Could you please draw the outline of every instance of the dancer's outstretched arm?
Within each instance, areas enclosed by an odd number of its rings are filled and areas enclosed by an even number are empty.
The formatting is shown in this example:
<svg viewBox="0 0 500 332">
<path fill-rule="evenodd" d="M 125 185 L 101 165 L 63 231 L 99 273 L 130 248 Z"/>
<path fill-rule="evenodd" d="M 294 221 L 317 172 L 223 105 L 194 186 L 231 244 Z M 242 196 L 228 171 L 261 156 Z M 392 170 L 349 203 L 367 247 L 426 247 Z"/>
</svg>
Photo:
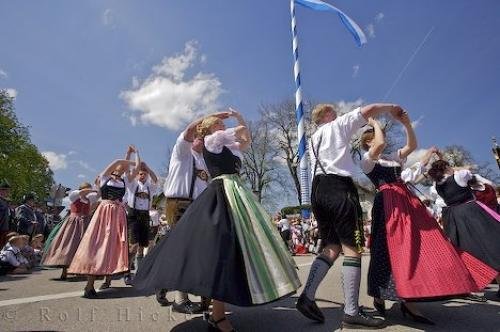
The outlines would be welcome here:
<svg viewBox="0 0 500 332">
<path fill-rule="evenodd" d="M 108 165 L 102 173 L 105 176 L 110 176 L 113 171 L 120 165 L 126 169 L 131 165 L 135 165 L 135 162 L 122 159 L 117 159 Z"/>
<path fill-rule="evenodd" d="M 240 150 L 245 150 L 250 146 L 251 142 L 251 136 L 246 123 L 243 117 L 240 113 L 235 110 L 231 108 L 229 108 L 230 110 L 229 115 L 235 117 L 239 124 L 236 128 L 235 131 L 236 138 L 237 140 L 240 144 Z"/>
<path fill-rule="evenodd" d="M 383 131 L 378 121 L 373 118 L 369 118 L 368 121 L 369 125 L 371 125 L 374 129 L 374 135 L 372 144 L 369 150 L 368 151 L 370 159 L 375 160 L 379 158 L 385 147 L 385 139 Z"/>
<path fill-rule="evenodd" d="M 405 127 L 406 135 L 406 144 L 400 151 L 400 159 L 404 159 L 412 152 L 417 148 L 417 141 L 416 136 L 409 117 L 407 113 L 405 112 L 404 112 L 394 118 L 401 122 L 404 127 Z"/>
<path fill-rule="evenodd" d="M 375 118 L 376 117 L 384 113 L 390 113 L 393 117 L 397 117 L 404 112 L 403 108 L 400 106 L 395 104 L 381 103 L 377 103 L 373 104 L 367 105 L 361 108 L 361 112 L 364 118 L 367 120 L 371 117 Z"/>
</svg>

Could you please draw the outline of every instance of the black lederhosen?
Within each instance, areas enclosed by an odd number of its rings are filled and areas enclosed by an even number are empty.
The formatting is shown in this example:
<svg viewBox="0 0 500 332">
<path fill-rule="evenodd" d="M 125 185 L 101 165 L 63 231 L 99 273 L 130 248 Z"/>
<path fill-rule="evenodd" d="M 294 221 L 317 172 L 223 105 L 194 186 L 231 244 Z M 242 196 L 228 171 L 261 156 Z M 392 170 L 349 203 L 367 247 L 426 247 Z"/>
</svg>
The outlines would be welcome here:
<svg viewBox="0 0 500 332">
<path fill-rule="evenodd" d="M 312 192 L 311 196 L 312 210 L 318 222 L 319 233 L 324 245 L 335 244 L 337 245 L 342 244 L 357 247 L 360 251 L 364 242 L 362 228 L 362 212 L 357 191 L 352 178 L 340 176 L 332 174 L 319 174 L 314 177 L 312 185 Z"/>
<path fill-rule="evenodd" d="M 150 216 L 148 210 L 141 210 L 135 209 L 128 207 L 127 210 L 128 237 L 129 244 L 134 244 L 138 243 L 142 247 L 147 247 L 149 243 L 150 221 Z"/>
</svg>

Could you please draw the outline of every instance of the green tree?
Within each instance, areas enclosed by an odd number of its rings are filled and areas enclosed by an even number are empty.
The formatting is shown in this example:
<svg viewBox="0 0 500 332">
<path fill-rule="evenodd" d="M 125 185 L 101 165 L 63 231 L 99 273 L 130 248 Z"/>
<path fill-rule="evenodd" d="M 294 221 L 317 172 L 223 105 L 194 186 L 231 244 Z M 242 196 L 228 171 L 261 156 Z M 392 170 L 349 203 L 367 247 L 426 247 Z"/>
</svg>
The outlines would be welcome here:
<svg viewBox="0 0 500 332">
<path fill-rule="evenodd" d="M 28 128 L 20 123 L 14 111 L 14 101 L 5 90 L 0 90 L 0 177 L 4 178 L 9 182 L 12 187 L 11 194 L 11 199 L 16 202 L 20 202 L 24 193 L 31 192 L 35 193 L 40 201 L 46 198 L 50 188 L 53 183 L 53 174 L 49 167 L 48 162 L 31 141 Z"/>
</svg>

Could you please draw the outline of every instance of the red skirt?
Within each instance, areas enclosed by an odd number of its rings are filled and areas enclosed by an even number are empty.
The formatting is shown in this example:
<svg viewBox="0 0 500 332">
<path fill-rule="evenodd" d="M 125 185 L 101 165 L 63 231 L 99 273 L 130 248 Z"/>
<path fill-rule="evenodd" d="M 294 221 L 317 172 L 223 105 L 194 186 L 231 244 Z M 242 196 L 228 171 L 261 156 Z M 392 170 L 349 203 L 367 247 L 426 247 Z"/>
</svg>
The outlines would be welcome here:
<svg viewBox="0 0 500 332">
<path fill-rule="evenodd" d="M 417 299 L 463 294 L 481 290 L 488 285 L 498 272 L 466 252 L 460 252 L 446 239 L 436 220 L 427 212 L 426 208 L 417 197 L 413 195 L 403 183 L 391 183 L 380 187 L 383 197 L 386 225 L 387 243 L 392 272 L 398 297 L 405 299 Z"/>
</svg>

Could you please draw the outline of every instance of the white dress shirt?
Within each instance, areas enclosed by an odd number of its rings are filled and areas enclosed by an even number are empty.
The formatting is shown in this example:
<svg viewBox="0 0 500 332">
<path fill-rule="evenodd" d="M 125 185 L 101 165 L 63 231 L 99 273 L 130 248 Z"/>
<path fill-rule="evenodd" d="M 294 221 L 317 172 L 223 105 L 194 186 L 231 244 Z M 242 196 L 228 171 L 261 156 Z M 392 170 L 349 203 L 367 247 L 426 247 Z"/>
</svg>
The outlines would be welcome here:
<svg viewBox="0 0 500 332">
<path fill-rule="evenodd" d="M 208 171 L 202 155 L 192 150 L 192 142 L 185 141 L 185 131 L 178 136 L 171 155 L 168 175 L 164 187 L 164 195 L 168 198 L 189 198 L 189 194 L 193 173 L 193 157 L 195 160 L 195 165 L 196 169 Z M 202 180 L 198 177 L 196 177 L 194 186 L 192 199 L 196 198 L 207 188 L 207 182 Z"/>
<path fill-rule="evenodd" d="M 352 176 L 356 171 L 356 167 L 353 161 L 350 151 L 351 150 L 350 143 L 352 137 L 358 129 L 367 123 L 361 112 L 361 107 L 336 118 L 334 121 L 321 125 L 311 137 L 311 144 L 309 151 L 313 176 L 324 173 L 319 164 L 315 168 L 316 162 L 315 154 L 312 149 L 318 154 L 320 162 L 327 174 L 334 174 L 342 176 Z M 321 137 L 321 146 L 317 148 Z"/>
<path fill-rule="evenodd" d="M 150 205 L 153 197 L 156 192 L 156 185 L 152 183 L 149 178 L 145 183 L 143 183 L 136 179 L 135 179 L 127 183 L 126 200 L 129 207 L 139 210 L 147 211 L 150 209 Z M 135 197 L 135 193 L 147 193 L 150 195 L 149 199 L 144 199 L 139 197 Z M 135 198 L 135 206 L 133 206 L 134 202 Z"/>
</svg>

